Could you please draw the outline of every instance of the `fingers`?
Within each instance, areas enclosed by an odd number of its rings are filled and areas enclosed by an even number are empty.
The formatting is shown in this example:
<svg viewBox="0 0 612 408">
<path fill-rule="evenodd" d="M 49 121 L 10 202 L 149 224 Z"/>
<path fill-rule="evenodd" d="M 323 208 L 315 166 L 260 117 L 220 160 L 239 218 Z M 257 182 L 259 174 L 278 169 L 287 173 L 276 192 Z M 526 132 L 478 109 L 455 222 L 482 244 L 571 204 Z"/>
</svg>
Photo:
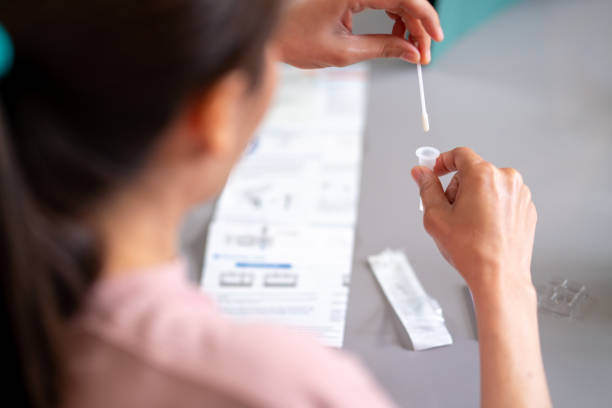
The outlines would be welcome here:
<svg viewBox="0 0 612 408">
<path fill-rule="evenodd" d="M 353 16 L 350 10 L 346 10 L 343 15 L 341 19 L 342 23 L 350 33 L 353 31 L 353 23 L 352 16 Z"/>
<path fill-rule="evenodd" d="M 385 12 L 389 18 L 391 18 L 393 20 L 401 19 L 401 16 L 398 15 L 391 12 L 387 10 Z"/>
<path fill-rule="evenodd" d="M 415 63 L 420 59 L 420 54 L 417 48 L 408 41 L 393 35 L 375 34 L 353 36 L 349 38 L 345 48 L 345 54 L 342 60 L 335 64 L 339 66 L 348 65 L 364 60 L 376 58 L 400 58 L 410 62 Z"/>
<path fill-rule="evenodd" d="M 447 209 L 449 208 L 449 203 L 444 193 L 444 191 L 439 179 L 434 175 L 432 171 L 425 167 L 421 166 L 417 166 L 412 169 L 411 173 L 413 178 L 419 187 L 420 193 L 424 208 L 426 209 L 438 207 L 438 208 Z"/>
<path fill-rule="evenodd" d="M 460 177 L 459 173 L 456 173 L 451 180 L 446 189 L 445 194 L 450 204 L 453 204 L 456 200 L 459 187 L 459 181 L 460 183 L 459 177 Z"/>
<path fill-rule="evenodd" d="M 406 27 L 405 23 L 403 22 L 401 18 L 397 18 L 394 23 L 392 31 L 392 35 L 402 39 L 405 39 Z"/>
<path fill-rule="evenodd" d="M 355 11 L 360 11 L 364 8 L 382 9 L 387 10 L 394 14 L 401 16 L 406 24 L 409 18 L 415 18 L 421 21 L 425 29 L 431 38 L 438 42 L 443 40 L 444 36 L 443 31 L 440 25 L 439 17 L 433 6 L 426 0 L 363 0 L 359 1 L 355 0 L 352 2 Z"/>
<path fill-rule="evenodd" d="M 532 194 L 530 189 L 527 185 L 523 184 L 521 188 L 521 196 L 525 204 L 528 205 L 532 203 Z"/>
<path fill-rule="evenodd" d="M 472 150 L 466 147 L 459 147 L 450 151 L 442 153 L 438 159 L 434 168 L 434 172 L 437 177 L 456 171 L 464 171 L 474 165 L 484 161 L 481 157 Z"/>
<path fill-rule="evenodd" d="M 412 169 L 412 176 L 419 186 L 421 198 L 424 210 L 424 226 L 426 230 L 436 241 L 447 235 L 449 222 L 448 218 L 449 214 L 450 205 L 446 197 L 439 179 L 427 167 L 417 166 Z"/>
<path fill-rule="evenodd" d="M 392 35 L 400 38 L 405 39 L 406 30 L 410 31 L 410 36 L 409 41 L 417 47 L 420 53 L 420 62 L 423 64 L 428 64 L 431 60 L 431 37 L 427 34 L 419 20 L 412 18 L 407 20 L 407 23 L 400 17 L 391 13 L 387 12 L 390 18 L 394 19 L 394 23 L 392 33 Z"/>
<path fill-rule="evenodd" d="M 409 18 L 406 22 L 406 26 L 410 34 L 409 38 L 411 42 L 417 46 L 420 52 L 421 56 L 420 62 L 423 64 L 428 64 L 431 60 L 431 38 L 424 28 L 420 20 L 413 18 Z"/>
</svg>

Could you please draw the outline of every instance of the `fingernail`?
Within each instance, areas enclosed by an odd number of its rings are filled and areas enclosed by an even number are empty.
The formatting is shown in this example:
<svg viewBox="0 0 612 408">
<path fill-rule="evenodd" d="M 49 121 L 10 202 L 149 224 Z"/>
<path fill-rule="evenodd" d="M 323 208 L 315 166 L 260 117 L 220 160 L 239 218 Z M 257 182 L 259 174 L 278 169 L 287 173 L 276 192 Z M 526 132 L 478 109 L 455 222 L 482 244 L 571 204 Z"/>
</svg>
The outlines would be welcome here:
<svg viewBox="0 0 612 408">
<path fill-rule="evenodd" d="M 409 62 L 416 63 L 420 60 L 420 55 L 415 53 L 407 52 L 409 53 L 405 53 L 400 57 L 403 59 Z"/>
</svg>

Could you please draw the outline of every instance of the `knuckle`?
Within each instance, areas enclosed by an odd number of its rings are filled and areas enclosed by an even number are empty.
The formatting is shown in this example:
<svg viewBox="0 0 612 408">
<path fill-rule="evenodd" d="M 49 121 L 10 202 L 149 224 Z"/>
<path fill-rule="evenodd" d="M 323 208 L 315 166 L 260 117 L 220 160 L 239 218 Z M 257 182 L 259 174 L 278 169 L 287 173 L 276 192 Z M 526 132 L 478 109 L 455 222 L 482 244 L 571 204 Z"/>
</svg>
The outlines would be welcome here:
<svg viewBox="0 0 612 408">
<path fill-rule="evenodd" d="M 478 179 L 482 182 L 488 183 L 492 181 L 495 177 L 497 169 L 494 165 L 489 162 L 482 162 L 475 165 L 474 168 L 475 173 Z"/>
<path fill-rule="evenodd" d="M 527 185 L 523 185 L 523 193 L 525 197 L 528 202 L 532 202 L 532 194 L 531 190 Z"/>
<path fill-rule="evenodd" d="M 498 169 L 491 163 L 489 162 L 483 162 L 480 166 L 482 167 L 482 171 L 486 174 L 492 176 L 494 176 L 495 175 Z"/>
<path fill-rule="evenodd" d="M 473 150 L 467 147 L 463 146 L 462 146 L 454 149 L 454 153 L 457 155 L 463 155 L 465 156 L 470 155 L 474 153 Z"/>
<path fill-rule="evenodd" d="M 381 53 L 380 53 L 383 58 L 389 58 L 394 57 L 399 55 L 399 53 L 396 47 L 389 44 L 385 44 L 382 48 Z"/>
<path fill-rule="evenodd" d="M 420 195 L 423 196 L 434 187 L 434 181 L 429 179 L 424 181 L 423 180 L 420 190 Z"/>
<path fill-rule="evenodd" d="M 513 168 L 506 168 L 508 169 L 504 169 L 504 172 L 508 178 L 511 183 L 517 186 L 523 184 L 523 178 L 519 171 Z"/>
</svg>

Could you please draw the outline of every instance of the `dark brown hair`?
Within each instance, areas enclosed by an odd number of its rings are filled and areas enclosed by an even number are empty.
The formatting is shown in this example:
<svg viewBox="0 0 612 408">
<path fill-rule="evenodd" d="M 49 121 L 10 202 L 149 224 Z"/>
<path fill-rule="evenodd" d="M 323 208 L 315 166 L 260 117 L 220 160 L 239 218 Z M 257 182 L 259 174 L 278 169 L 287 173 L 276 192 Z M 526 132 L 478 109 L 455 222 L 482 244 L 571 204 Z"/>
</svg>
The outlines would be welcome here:
<svg viewBox="0 0 612 408">
<path fill-rule="evenodd" d="M 95 233 L 79 222 L 83 213 L 136 174 L 156 144 L 165 127 L 192 95 L 204 92 L 225 74 L 235 69 L 245 70 L 256 87 L 263 61 L 263 50 L 278 16 L 280 0 L 156 0 L 136 1 L 114 0 L 19 0 L 0 3 L 0 22 L 11 35 L 15 53 L 14 65 L 6 77 L 0 80 L 0 96 L 3 107 L 0 120 L 0 213 L 1 302 L 0 323 L 6 329 L 8 344 L 2 378 L 9 379 L 3 398 L 15 406 L 53 407 L 58 405 L 62 399 L 63 349 L 62 335 L 65 322 L 77 311 L 87 291 L 98 275 L 103 249 Z"/>
</svg>

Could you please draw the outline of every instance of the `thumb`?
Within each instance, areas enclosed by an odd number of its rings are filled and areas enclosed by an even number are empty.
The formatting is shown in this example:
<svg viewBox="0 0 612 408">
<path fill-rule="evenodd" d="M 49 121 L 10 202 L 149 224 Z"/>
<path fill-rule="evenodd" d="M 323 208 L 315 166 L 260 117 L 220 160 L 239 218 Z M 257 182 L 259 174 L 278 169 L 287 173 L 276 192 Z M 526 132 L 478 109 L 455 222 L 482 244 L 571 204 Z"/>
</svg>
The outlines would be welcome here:
<svg viewBox="0 0 612 408">
<path fill-rule="evenodd" d="M 360 35 L 352 36 L 350 46 L 346 48 L 350 53 L 349 59 L 354 63 L 366 60 L 378 58 L 400 58 L 413 63 L 420 61 L 420 54 L 417 48 L 413 44 L 406 40 L 395 35 L 379 34 L 369 34 L 367 35 Z"/>
<path fill-rule="evenodd" d="M 433 172 L 426 167 L 422 166 L 417 166 L 412 169 L 411 173 L 413 178 L 419 187 L 422 201 L 425 209 L 438 208 L 444 209 L 448 208 L 450 204 L 445 194 L 441 183 L 438 177 L 435 176 Z"/>
</svg>

